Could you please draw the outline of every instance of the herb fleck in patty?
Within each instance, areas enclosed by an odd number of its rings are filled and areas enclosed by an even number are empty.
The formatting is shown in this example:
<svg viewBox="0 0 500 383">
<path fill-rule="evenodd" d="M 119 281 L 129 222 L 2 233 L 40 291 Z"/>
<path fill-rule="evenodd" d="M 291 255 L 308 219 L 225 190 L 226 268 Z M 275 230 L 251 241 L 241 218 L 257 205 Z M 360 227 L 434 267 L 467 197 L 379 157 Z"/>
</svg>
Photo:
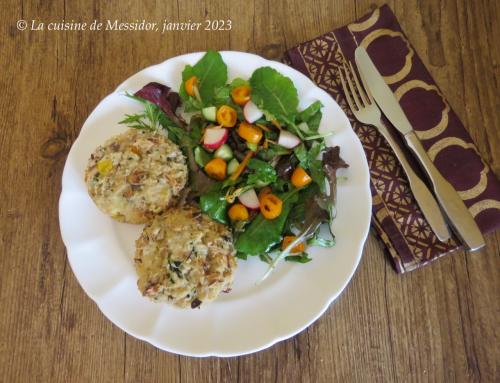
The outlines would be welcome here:
<svg viewBox="0 0 500 383">
<path fill-rule="evenodd" d="M 166 301 L 180 307 L 197 307 L 203 303 L 213 301 L 220 293 L 230 291 L 233 279 L 233 271 L 236 267 L 235 254 L 230 230 L 225 226 L 212 220 L 195 208 L 186 205 L 186 207 L 169 209 L 168 213 L 159 216 L 146 226 L 140 238 L 136 241 L 135 266 L 139 277 L 138 286 L 141 293 L 155 301 Z"/>
<path fill-rule="evenodd" d="M 130 129 L 124 133 L 111 138 L 103 145 L 97 148 L 91 156 L 89 160 L 85 175 L 85 180 L 90 195 L 100 209 L 118 221 L 138 224 L 147 222 L 173 204 L 176 198 L 187 182 L 187 168 L 184 156 L 178 146 L 173 143 L 163 134 L 158 132 Z"/>
</svg>

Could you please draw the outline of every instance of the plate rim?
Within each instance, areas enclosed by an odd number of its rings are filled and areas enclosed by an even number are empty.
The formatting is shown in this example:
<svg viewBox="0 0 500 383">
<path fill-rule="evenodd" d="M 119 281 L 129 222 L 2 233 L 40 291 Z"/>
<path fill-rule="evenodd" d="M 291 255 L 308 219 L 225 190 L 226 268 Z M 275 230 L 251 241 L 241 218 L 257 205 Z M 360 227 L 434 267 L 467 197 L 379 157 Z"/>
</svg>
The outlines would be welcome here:
<svg viewBox="0 0 500 383">
<path fill-rule="evenodd" d="M 356 247 L 356 257 L 348 276 L 339 289 L 326 300 L 320 310 L 302 325 L 292 331 L 277 335 L 259 347 L 248 348 L 240 347 L 240 351 L 231 352 L 219 351 L 214 347 L 212 351 L 203 353 L 190 352 L 184 350 L 180 351 L 156 342 L 154 338 L 140 335 L 113 320 L 103 307 L 101 302 L 86 288 L 78 276 L 71 259 L 71 245 L 65 237 L 62 221 L 62 211 L 61 206 L 68 191 L 64 189 L 64 181 L 70 157 L 80 137 L 80 133 L 87 122 L 105 99 L 119 92 L 130 79 L 174 59 L 186 59 L 206 53 L 206 51 L 198 51 L 170 57 L 162 62 L 148 66 L 134 73 L 122 82 L 110 93 L 101 99 L 87 117 L 81 128 L 77 137 L 73 143 L 66 159 L 62 175 L 61 193 L 58 206 L 61 237 L 65 246 L 68 258 L 73 274 L 81 287 L 108 320 L 127 334 L 144 341 L 162 350 L 181 355 L 196 357 L 231 357 L 245 355 L 260 351 L 270 347 L 277 343 L 290 338 L 301 332 L 321 317 L 330 306 L 344 290 L 351 280 L 358 267 L 363 254 L 363 249 L 369 233 L 371 218 L 372 201 L 370 187 L 370 180 L 368 164 L 361 142 L 355 133 L 347 116 L 335 99 L 305 75 L 296 69 L 283 63 L 265 58 L 253 53 L 231 50 L 218 51 L 223 55 L 239 54 L 251 56 L 266 63 L 271 63 L 276 66 L 287 68 L 303 79 L 310 86 L 321 92 L 333 101 L 340 110 L 348 125 L 363 156 L 363 168 L 365 175 L 365 191 L 367 198 L 367 217 L 360 240 Z"/>
</svg>

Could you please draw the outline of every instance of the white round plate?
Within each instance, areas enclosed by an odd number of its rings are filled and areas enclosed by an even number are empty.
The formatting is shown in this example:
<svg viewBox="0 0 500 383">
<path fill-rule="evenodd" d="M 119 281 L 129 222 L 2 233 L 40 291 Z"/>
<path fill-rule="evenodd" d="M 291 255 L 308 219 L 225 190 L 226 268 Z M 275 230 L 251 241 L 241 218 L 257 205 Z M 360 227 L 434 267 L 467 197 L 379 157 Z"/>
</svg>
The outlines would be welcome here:
<svg viewBox="0 0 500 383">
<path fill-rule="evenodd" d="M 141 107 L 137 102 L 124 96 L 124 91 L 134 92 L 152 80 L 167 85 L 176 91 L 180 87 L 182 70 L 186 64 L 194 64 L 203 56 L 202 52 L 182 55 L 145 69 L 127 79 L 114 92 L 103 99 L 87 119 L 71 149 L 64 168 L 59 209 L 60 227 L 72 269 L 82 287 L 111 321 L 130 335 L 146 341 L 163 350 L 190 356 L 235 356 L 262 350 L 301 331 L 318 318 L 346 286 L 358 265 L 369 229 L 371 206 L 367 161 L 361 145 L 347 118 L 335 101 L 305 76 L 288 66 L 247 53 L 229 51 L 221 53 L 229 72 L 229 79 L 237 77 L 249 78 L 254 70 L 263 66 L 270 66 L 292 79 L 298 91 L 301 109 L 319 99 L 324 105 L 320 131 L 332 130 L 336 133 L 327 140 L 328 145 L 341 145 L 341 155 L 351 167 L 339 173 L 346 176 L 338 185 L 337 215 L 333 227 L 336 237 L 336 244 L 332 249 L 314 248 L 309 251 L 313 261 L 304 265 L 282 262 L 274 273 L 260 285 L 255 285 L 265 272 L 267 265 L 255 257 L 238 263 L 233 290 L 228 294 L 223 294 L 214 302 L 202 305 L 200 309 L 179 309 L 163 303 L 154 303 L 141 296 L 136 285 L 136 275 L 133 263 L 135 241 L 140 234 L 143 226 L 118 223 L 99 211 L 89 196 L 84 181 L 84 172 L 90 153 L 108 138 L 125 130 L 124 126 L 118 124 L 125 114 L 139 111 Z"/>
</svg>

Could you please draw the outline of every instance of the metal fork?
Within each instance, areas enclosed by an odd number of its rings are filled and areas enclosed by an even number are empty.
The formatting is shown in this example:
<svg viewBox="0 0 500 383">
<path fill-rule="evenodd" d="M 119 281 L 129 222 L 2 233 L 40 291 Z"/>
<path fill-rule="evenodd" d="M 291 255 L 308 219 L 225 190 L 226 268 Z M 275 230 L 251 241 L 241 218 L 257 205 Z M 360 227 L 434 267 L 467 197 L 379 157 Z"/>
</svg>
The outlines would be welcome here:
<svg viewBox="0 0 500 383">
<path fill-rule="evenodd" d="M 344 92 L 349 106 L 357 120 L 365 124 L 375 127 L 383 136 L 389 144 L 399 161 L 408 179 L 413 194 L 424 216 L 435 234 L 440 241 L 445 241 L 450 238 L 450 233 L 444 217 L 436 200 L 426 185 L 417 175 L 409 164 L 405 154 L 392 136 L 382 120 L 380 111 L 367 87 L 365 85 L 366 92 L 360 84 L 352 63 L 349 63 L 350 71 L 344 63 L 343 67 L 344 73 L 340 69 L 339 72 Z M 354 82 L 350 79 L 354 78 Z"/>
</svg>

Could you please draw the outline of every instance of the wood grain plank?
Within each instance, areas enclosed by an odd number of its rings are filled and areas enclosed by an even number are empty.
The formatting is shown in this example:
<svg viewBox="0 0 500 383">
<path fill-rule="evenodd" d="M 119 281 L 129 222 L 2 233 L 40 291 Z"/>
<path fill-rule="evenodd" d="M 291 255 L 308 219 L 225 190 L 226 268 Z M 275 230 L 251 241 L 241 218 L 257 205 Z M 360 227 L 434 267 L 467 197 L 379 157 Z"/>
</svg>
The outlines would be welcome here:
<svg viewBox="0 0 500 383">
<path fill-rule="evenodd" d="M 386 271 L 387 260 L 380 247 L 378 241 L 371 233 L 365 246 L 365 254 L 356 273 L 344 292 L 321 318 L 308 329 L 310 349 L 310 368 L 312 381 L 328 382 L 333 381 L 363 381 L 386 382 L 395 381 L 394 364 L 390 341 L 391 337 L 391 326 L 388 315 L 386 297 L 384 289 L 384 275 Z"/>
<path fill-rule="evenodd" d="M 182 372 L 179 363 L 179 357 L 174 354 L 162 351 L 145 342 L 136 339 L 120 331 L 124 338 L 124 347 L 121 351 L 125 354 L 124 366 L 124 377 L 123 382 L 163 382 L 168 383 L 181 382 Z M 184 378 L 182 381 L 189 381 Z"/>
</svg>

